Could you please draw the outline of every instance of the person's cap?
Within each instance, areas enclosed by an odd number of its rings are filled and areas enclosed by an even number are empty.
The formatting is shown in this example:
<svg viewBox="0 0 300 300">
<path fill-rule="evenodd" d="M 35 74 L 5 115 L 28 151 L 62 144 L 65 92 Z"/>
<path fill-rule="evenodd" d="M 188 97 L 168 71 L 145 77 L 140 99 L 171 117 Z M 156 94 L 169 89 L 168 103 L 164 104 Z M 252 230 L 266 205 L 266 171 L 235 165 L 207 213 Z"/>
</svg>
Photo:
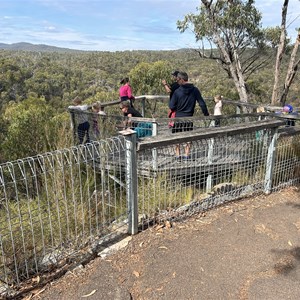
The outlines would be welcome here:
<svg viewBox="0 0 300 300">
<path fill-rule="evenodd" d="M 291 105 L 286 105 L 289 107 L 289 111 L 290 113 L 293 112 L 293 106 Z"/>
<path fill-rule="evenodd" d="M 293 107 L 290 105 L 285 105 L 282 110 L 283 110 L 283 112 L 291 113 L 293 111 Z"/>
<path fill-rule="evenodd" d="M 171 75 L 176 76 L 178 75 L 179 71 L 175 71 L 171 73 Z"/>
</svg>

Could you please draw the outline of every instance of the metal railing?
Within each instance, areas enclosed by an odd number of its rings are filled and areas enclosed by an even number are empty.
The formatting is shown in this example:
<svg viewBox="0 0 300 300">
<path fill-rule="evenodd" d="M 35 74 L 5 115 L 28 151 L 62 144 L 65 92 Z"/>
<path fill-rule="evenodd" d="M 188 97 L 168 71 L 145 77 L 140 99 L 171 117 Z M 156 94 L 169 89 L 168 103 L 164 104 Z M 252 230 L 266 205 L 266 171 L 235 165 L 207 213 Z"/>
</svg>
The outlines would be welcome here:
<svg viewBox="0 0 300 300">
<path fill-rule="evenodd" d="M 101 107 L 108 110 L 106 116 L 84 111 L 70 110 L 71 117 L 74 136 L 74 145 L 86 141 L 96 141 L 105 138 L 119 135 L 119 131 L 129 126 L 137 132 L 137 138 L 169 134 L 170 130 L 175 125 L 183 128 L 187 122 L 192 125 L 194 129 L 208 127 L 212 127 L 217 125 L 221 127 L 234 125 L 242 123 L 249 123 L 257 120 L 268 119 L 276 119 L 285 120 L 287 126 L 293 126 L 300 123 L 300 118 L 298 114 L 286 115 L 275 113 L 281 110 L 281 107 L 259 104 L 245 103 L 228 99 L 223 99 L 223 115 L 204 117 L 196 105 L 195 116 L 187 118 L 177 118 L 171 119 L 167 117 L 169 96 L 142 95 L 135 98 L 134 107 L 141 112 L 144 118 L 127 118 L 122 116 L 119 111 L 119 107 L 120 101 L 118 100 L 106 103 L 101 103 Z M 91 126 L 88 132 L 89 136 L 81 136 L 80 132 L 77 128 L 83 114 Z M 213 98 L 204 98 L 211 113 L 213 110 L 214 102 Z M 257 107 L 263 107 L 266 113 L 256 113 Z M 248 113 L 242 113 L 245 109 L 249 111 Z M 134 126 L 125 125 L 129 123 Z"/>
<path fill-rule="evenodd" d="M 148 137 L 137 141 L 136 132 L 131 130 L 124 131 L 119 136 L 77 146 L 11 162 L 0 165 L 0 194 L 1 198 L 0 221 L 0 290 L 2 295 L 14 297 L 23 283 L 38 274 L 42 279 L 44 273 L 59 268 L 64 269 L 96 255 L 104 246 L 105 241 L 116 234 L 135 233 L 153 224 L 183 218 L 200 211 L 205 210 L 229 201 L 260 193 L 267 193 L 299 182 L 300 174 L 300 149 L 299 144 L 300 132 L 297 126 L 286 128 L 283 121 L 270 119 L 236 123 L 232 126 L 202 128 L 196 125 L 193 131 Z M 188 144 L 190 148 L 190 158 L 175 157 L 175 147 L 179 146 L 181 152 Z M 205 120 L 199 122 L 211 122 Z"/>
</svg>

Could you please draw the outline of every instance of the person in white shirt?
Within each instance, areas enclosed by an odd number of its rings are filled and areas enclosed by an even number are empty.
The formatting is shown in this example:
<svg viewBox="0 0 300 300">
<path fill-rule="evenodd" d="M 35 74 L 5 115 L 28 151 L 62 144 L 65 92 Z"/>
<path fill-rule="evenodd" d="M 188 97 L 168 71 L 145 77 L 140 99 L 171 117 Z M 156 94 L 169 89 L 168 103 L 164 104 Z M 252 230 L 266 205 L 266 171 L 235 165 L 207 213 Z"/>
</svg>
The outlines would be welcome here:
<svg viewBox="0 0 300 300">
<path fill-rule="evenodd" d="M 214 98 L 215 103 L 214 110 L 214 114 L 215 116 L 222 115 L 222 98 L 224 98 L 220 95 L 216 95 Z M 215 122 L 215 127 L 219 127 L 220 125 L 220 119 L 216 119 Z"/>
<path fill-rule="evenodd" d="M 78 124 L 77 129 L 77 133 L 79 141 L 79 144 L 83 144 L 84 139 L 85 139 L 85 143 L 89 143 L 90 142 L 89 131 L 90 125 L 88 121 L 88 114 L 84 113 L 81 113 L 87 111 L 90 107 L 90 105 L 84 105 L 83 106 L 82 101 L 78 96 L 73 99 L 73 105 L 69 106 L 68 108 L 72 110 L 80 110 L 81 112 L 76 113 L 75 116 L 76 123 Z"/>
</svg>

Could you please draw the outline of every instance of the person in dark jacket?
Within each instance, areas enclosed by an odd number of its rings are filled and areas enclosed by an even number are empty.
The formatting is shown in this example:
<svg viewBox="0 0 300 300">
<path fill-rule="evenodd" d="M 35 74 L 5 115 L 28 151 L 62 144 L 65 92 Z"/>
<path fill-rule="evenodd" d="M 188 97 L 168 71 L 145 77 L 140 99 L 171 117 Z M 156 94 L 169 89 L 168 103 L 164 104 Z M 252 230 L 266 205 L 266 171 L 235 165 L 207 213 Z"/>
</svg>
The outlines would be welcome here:
<svg viewBox="0 0 300 300">
<path fill-rule="evenodd" d="M 188 82 L 188 74 L 185 72 L 179 72 L 177 75 L 177 82 L 179 83 L 180 87 L 174 91 L 169 103 L 169 109 L 175 113 L 174 117 L 192 117 L 194 114 L 196 103 L 197 101 L 204 115 L 205 116 L 210 116 L 205 102 L 198 88 L 193 85 L 193 84 Z M 189 121 L 182 122 L 174 122 L 172 128 L 172 133 L 187 131 L 193 130 L 193 122 Z M 185 148 L 185 156 L 181 157 L 184 159 L 190 159 L 190 144 L 187 144 Z M 176 156 L 180 158 L 180 148 L 178 144 L 176 147 Z"/>
<path fill-rule="evenodd" d="M 176 117 L 186 117 L 193 116 L 195 108 L 196 102 L 198 103 L 205 117 L 206 116 L 210 116 L 205 102 L 198 88 L 193 85 L 193 84 L 188 82 L 188 77 L 187 73 L 183 72 L 179 72 L 177 76 L 180 87 L 174 91 L 174 93 L 170 100 L 169 107 L 172 110 L 176 112 Z"/>
<path fill-rule="evenodd" d="M 129 118 L 134 117 L 138 117 L 142 118 L 143 117 L 141 113 L 131 106 L 131 104 L 129 100 L 125 100 L 127 101 L 121 101 L 120 105 L 120 109 L 125 117 Z M 127 118 L 124 122 L 124 126 L 127 127 L 132 127 L 132 128 L 136 127 L 136 123 L 134 122 L 132 122 L 128 119 Z"/>
</svg>

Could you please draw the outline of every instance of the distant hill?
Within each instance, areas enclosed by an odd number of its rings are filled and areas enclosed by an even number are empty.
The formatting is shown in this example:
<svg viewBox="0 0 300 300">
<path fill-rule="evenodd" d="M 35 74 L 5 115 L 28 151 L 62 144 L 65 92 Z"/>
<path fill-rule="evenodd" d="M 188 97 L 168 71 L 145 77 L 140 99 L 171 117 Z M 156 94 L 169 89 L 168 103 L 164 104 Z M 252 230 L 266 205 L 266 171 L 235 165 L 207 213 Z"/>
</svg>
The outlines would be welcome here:
<svg viewBox="0 0 300 300">
<path fill-rule="evenodd" d="M 21 43 L 16 43 L 10 44 L 0 43 L 0 49 L 6 50 L 21 51 L 25 51 L 44 52 L 82 52 L 81 50 L 77 50 L 52 46 L 47 45 L 43 44 L 34 44 L 23 42 L 19 42 Z"/>
</svg>

